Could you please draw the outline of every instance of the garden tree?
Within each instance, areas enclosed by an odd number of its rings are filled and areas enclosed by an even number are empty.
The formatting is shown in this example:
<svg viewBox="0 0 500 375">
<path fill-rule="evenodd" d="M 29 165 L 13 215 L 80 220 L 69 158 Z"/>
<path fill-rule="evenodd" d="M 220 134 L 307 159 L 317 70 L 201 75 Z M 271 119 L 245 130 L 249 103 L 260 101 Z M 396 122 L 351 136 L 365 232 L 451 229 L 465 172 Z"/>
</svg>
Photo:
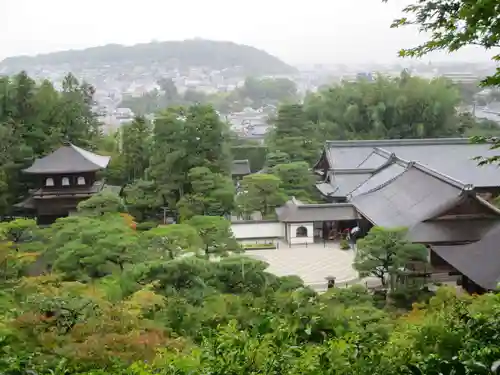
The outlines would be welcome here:
<svg viewBox="0 0 500 375">
<path fill-rule="evenodd" d="M 60 132 L 61 137 L 87 149 L 93 149 L 97 139 L 100 135 L 100 125 L 95 114 L 92 109 L 94 102 L 95 89 L 90 85 L 84 82 L 80 83 L 76 77 L 69 73 L 63 80 L 61 98 L 62 103 L 61 114 L 62 118 Z"/>
<path fill-rule="evenodd" d="M 153 259 L 174 259 L 183 253 L 198 253 L 203 246 L 202 240 L 198 234 L 197 229 L 185 224 L 169 224 L 171 225 L 162 226 L 151 229 L 143 233 L 142 236 L 141 242 L 147 249 L 147 257 Z"/>
<path fill-rule="evenodd" d="M 240 188 L 241 192 L 236 197 L 236 203 L 239 212 L 245 216 L 249 216 L 255 212 L 260 212 L 264 218 L 274 215 L 275 208 L 281 206 L 286 202 L 287 196 L 284 190 L 281 186 L 282 182 L 279 178 L 273 175 L 265 174 L 252 174 L 242 178 Z"/>
<path fill-rule="evenodd" d="M 145 172 L 149 165 L 150 150 L 151 126 L 144 117 L 137 116 L 130 124 L 124 125 L 121 129 L 122 153 L 124 167 L 128 182 L 143 178 L 145 177 Z"/>
<path fill-rule="evenodd" d="M 133 230 L 123 217 L 118 214 L 108 214 L 104 220 L 102 216 L 74 216 L 60 219 L 50 228 L 46 229 L 44 234 L 48 257 L 52 263 L 53 269 L 63 273 L 68 280 L 87 280 L 102 277 L 115 271 L 123 271 L 126 265 L 144 258 L 140 251 L 137 233 Z"/>
<path fill-rule="evenodd" d="M 234 204 L 235 188 L 231 178 L 220 173 L 212 173 L 207 167 L 196 167 L 189 170 L 188 177 L 188 181 L 190 185 L 190 193 L 184 195 L 177 204 L 177 208 L 181 219 L 186 220 L 196 215 L 217 215 L 221 216 L 230 214 Z"/>
<path fill-rule="evenodd" d="M 290 163 L 290 157 L 287 153 L 279 151 L 277 151 L 268 153 L 266 156 L 265 167 L 267 171 L 272 171 L 273 168 L 277 165 Z"/>
<path fill-rule="evenodd" d="M 203 247 L 206 258 L 212 254 L 225 255 L 229 252 L 236 252 L 240 250 L 240 248 L 231 230 L 231 222 L 222 217 L 218 216 L 194 216 L 185 223 L 195 228 L 203 243 Z"/>
<path fill-rule="evenodd" d="M 2 142 L 0 153 L 0 215 L 10 214 L 13 204 L 23 199 L 31 186 L 28 180 L 21 176 L 20 170 L 29 166 L 34 158 L 46 155 L 61 145 L 62 140 L 68 140 L 79 146 L 93 148 L 100 135 L 98 122 L 91 109 L 92 103 L 93 88 L 87 84 L 80 84 L 71 74 L 65 78 L 62 91 L 58 92 L 49 81 L 44 81 L 38 84 L 25 73 L 22 72 L 12 77 L 0 77 L 0 135 Z"/>
<path fill-rule="evenodd" d="M 403 72 L 400 77 L 393 78 L 378 76 L 375 81 L 361 80 L 354 82 L 345 82 L 308 96 L 305 101 L 304 108 L 308 119 L 313 122 L 319 129 L 323 139 L 375 139 L 398 138 L 424 138 L 460 136 L 456 109 L 460 100 L 458 92 L 446 79 L 427 80 L 422 78 L 410 76 L 407 72 Z"/>
<path fill-rule="evenodd" d="M 316 180 L 311 170 L 306 162 L 292 162 L 294 163 L 283 164 L 279 164 L 272 168 L 272 174 L 279 178 L 281 182 L 281 186 L 287 196 L 296 198 L 307 202 L 314 201 L 315 185 Z"/>
<path fill-rule="evenodd" d="M 188 176 L 189 170 L 196 167 L 205 167 L 214 173 L 219 173 L 229 176 L 230 168 L 229 142 L 227 124 L 221 121 L 213 108 L 209 106 L 195 105 L 187 108 L 174 108 L 163 112 L 155 122 L 153 143 L 149 171 L 149 175 L 157 185 L 159 194 L 171 208 L 187 193 L 191 192 Z"/>
<path fill-rule="evenodd" d="M 12 329 L 9 333 L 9 341 L 13 343 L 24 342 L 23 353 L 35 352 L 39 353 L 38 358 L 34 358 L 30 365 L 44 366 L 43 360 L 63 360 L 70 367 L 86 371 L 109 366 L 113 363 L 126 366 L 135 361 L 153 360 L 159 347 L 164 346 L 172 350 L 182 350 L 186 343 L 181 339 L 170 339 L 165 329 L 155 324 L 151 318 L 153 314 L 165 306 L 165 299 L 152 291 L 151 286 L 147 285 L 121 301 L 110 301 L 103 288 L 98 285 L 88 285 L 76 282 L 65 282 L 56 276 L 50 275 L 23 280 L 17 289 L 22 292 L 16 317 L 9 317 L 9 323 Z"/>
<path fill-rule="evenodd" d="M 36 221 L 32 219 L 25 219 L 19 218 L 14 220 L 0 223 L 0 233 L 7 241 L 12 242 L 17 251 L 20 242 L 29 240 L 29 238 L 37 228 Z"/>
<path fill-rule="evenodd" d="M 83 201 L 78 204 L 77 209 L 80 214 L 87 216 L 101 216 L 105 215 L 109 213 L 116 213 L 123 212 L 125 208 L 124 206 L 123 199 L 117 194 L 108 190 L 104 190 Z"/>
<path fill-rule="evenodd" d="M 277 116 L 273 121 L 274 127 L 269 131 L 266 143 L 270 152 L 276 152 L 280 151 L 289 155 L 291 161 L 305 161 L 311 164 L 317 161 L 322 145 L 325 139 L 325 134 L 320 134 L 319 127 L 307 118 L 304 108 L 301 104 L 291 104 L 287 105 L 283 105 L 279 108 Z"/>
<path fill-rule="evenodd" d="M 500 31 L 497 24 L 497 15 L 500 8 L 500 4 L 493 0 L 478 2 L 458 0 L 423 0 L 410 5 L 404 8 L 405 17 L 395 20 L 392 26 L 396 28 L 409 25 L 416 26 L 420 31 L 429 35 L 429 40 L 417 46 L 412 47 L 400 51 L 400 55 L 404 57 L 421 57 L 431 52 L 441 50 L 452 53 L 470 45 L 480 46 L 488 50 L 500 46 Z M 500 82 L 500 70 L 497 69 L 496 74 L 486 77 L 481 83 L 487 86 L 498 86 Z M 492 60 L 499 60 L 500 54 L 493 54 Z"/>
<path fill-rule="evenodd" d="M 370 231 L 367 236 L 357 242 L 357 250 L 353 266 L 359 272 L 361 277 L 372 276 L 377 277 L 385 288 L 389 287 L 392 292 L 395 287 L 395 279 L 398 274 L 407 270 L 407 266 L 412 262 L 421 262 L 426 263 L 428 252 L 425 246 L 421 244 L 413 244 L 405 239 L 407 232 L 405 228 L 388 229 L 380 227 L 373 227 Z M 390 284 L 387 283 L 387 277 L 390 277 Z"/>
<path fill-rule="evenodd" d="M 159 212 L 163 202 L 162 198 L 158 193 L 156 184 L 152 181 L 142 180 L 136 180 L 124 188 L 124 201 L 129 212 L 140 222 L 141 222 L 149 218 L 153 218 Z"/>
<path fill-rule="evenodd" d="M 488 0 L 479 2 L 459 0 L 426 0 L 416 2 L 404 8 L 405 17 L 395 20 L 391 26 L 395 28 L 411 25 L 417 27 L 419 31 L 429 35 L 428 40 L 421 44 L 400 51 L 400 56 L 407 57 L 420 57 L 435 51 L 444 51 L 452 53 L 468 46 L 479 46 L 492 52 L 492 60 L 497 62 L 500 58 L 500 54 L 493 50 L 500 46 L 500 31 L 498 24 L 497 16 L 500 6 L 495 0 Z M 481 86 L 496 88 L 500 85 L 500 68 L 497 67 L 495 73 L 482 80 Z M 492 142 L 492 149 L 500 149 L 500 142 L 499 138 L 480 135 L 471 140 L 478 143 Z M 480 164 L 499 163 L 500 156 L 496 155 L 485 159 L 479 155 Z"/>
</svg>

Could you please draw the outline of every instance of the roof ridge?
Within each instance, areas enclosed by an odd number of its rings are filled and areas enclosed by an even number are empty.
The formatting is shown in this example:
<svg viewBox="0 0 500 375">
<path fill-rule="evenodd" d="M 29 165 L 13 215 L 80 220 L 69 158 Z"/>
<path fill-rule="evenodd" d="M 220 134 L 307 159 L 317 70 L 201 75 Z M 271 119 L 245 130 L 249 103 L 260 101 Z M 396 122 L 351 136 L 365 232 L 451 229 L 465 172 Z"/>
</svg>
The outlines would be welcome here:
<svg viewBox="0 0 500 375">
<path fill-rule="evenodd" d="M 96 154 L 92 152 L 81 148 L 71 143 L 69 143 L 69 147 L 70 147 L 80 154 L 81 156 L 89 162 L 93 164 L 97 167 L 101 169 L 106 167 L 109 162 L 110 158 L 110 156 L 105 156 Z"/>
<path fill-rule="evenodd" d="M 377 147 L 387 145 L 428 145 L 451 144 L 467 144 L 471 141 L 467 138 L 416 138 L 414 139 L 395 139 L 373 140 L 346 140 L 342 141 L 336 140 L 327 140 L 325 144 L 329 146 L 346 147 Z"/>
<path fill-rule="evenodd" d="M 377 191 L 385 187 L 403 175 L 408 172 L 409 168 L 407 167 L 403 172 L 395 176 L 383 183 L 365 192 L 358 195 L 356 195 L 356 197 L 363 196 L 372 192 Z M 352 192 L 353 192 L 363 185 L 366 181 L 362 184 L 361 184 L 348 194 L 348 199 L 352 199 Z"/>
<path fill-rule="evenodd" d="M 370 158 L 375 152 L 375 149 L 374 149 L 358 164 L 357 164 L 356 168 L 357 168 Z"/>
<path fill-rule="evenodd" d="M 408 168 L 413 167 L 424 173 L 436 178 L 450 185 L 458 188 L 463 190 L 470 191 L 475 187 L 471 184 L 466 184 L 459 180 L 453 178 L 436 170 L 415 161 L 408 161 Z"/>
<path fill-rule="evenodd" d="M 345 168 L 343 169 L 334 169 L 332 170 L 334 175 L 339 174 L 364 174 L 376 172 L 377 168 Z"/>
<path fill-rule="evenodd" d="M 311 208 L 330 207 L 345 207 L 352 206 L 352 203 L 348 202 L 340 202 L 338 203 L 320 203 L 306 204 L 302 204 L 297 206 L 298 209 L 307 208 Z"/>
</svg>

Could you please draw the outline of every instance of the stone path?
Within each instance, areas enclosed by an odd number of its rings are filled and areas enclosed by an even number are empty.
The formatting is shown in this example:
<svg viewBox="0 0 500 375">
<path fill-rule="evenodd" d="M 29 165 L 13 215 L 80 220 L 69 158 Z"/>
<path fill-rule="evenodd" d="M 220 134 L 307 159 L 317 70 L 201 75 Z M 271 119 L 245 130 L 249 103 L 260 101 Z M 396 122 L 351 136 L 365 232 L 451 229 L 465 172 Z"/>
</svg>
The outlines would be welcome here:
<svg viewBox="0 0 500 375">
<path fill-rule="evenodd" d="M 340 250 L 338 244 L 327 244 L 325 248 L 323 244 L 315 244 L 306 246 L 296 245 L 290 248 L 285 244 L 281 242 L 279 250 L 254 250 L 245 252 L 247 255 L 267 262 L 269 265 L 268 271 L 279 276 L 296 275 L 302 278 L 306 284 L 319 291 L 326 289 L 326 282 L 325 278 L 328 276 L 335 276 L 337 285 L 342 286 L 342 284 L 353 283 L 359 279 L 357 273 L 352 267 L 354 256 L 353 250 Z"/>
</svg>

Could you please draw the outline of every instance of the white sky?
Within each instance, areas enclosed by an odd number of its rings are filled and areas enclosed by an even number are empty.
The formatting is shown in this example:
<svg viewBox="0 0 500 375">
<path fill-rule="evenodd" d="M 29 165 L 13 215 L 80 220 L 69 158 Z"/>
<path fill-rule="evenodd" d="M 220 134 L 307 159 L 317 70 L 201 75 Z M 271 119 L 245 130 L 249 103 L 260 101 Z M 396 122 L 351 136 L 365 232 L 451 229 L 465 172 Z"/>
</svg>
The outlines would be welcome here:
<svg viewBox="0 0 500 375">
<path fill-rule="evenodd" d="M 141 42 L 188 39 L 198 37 L 217 40 L 229 40 L 261 48 L 291 63 L 391 62 L 397 59 L 397 51 L 403 47 L 409 47 L 424 39 L 413 29 L 389 29 L 391 20 L 401 15 L 400 11 L 409 0 L 390 0 L 388 4 L 378 0 L 262 0 L 245 1 L 235 0 L 0 0 L 0 59 L 9 56 L 24 54 L 32 54 L 69 49 L 75 49 L 111 43 L 132 44 Z M 489 55 L 476 50 L 455 56 L 463 60 L 486 60 Z"/>
</svg>

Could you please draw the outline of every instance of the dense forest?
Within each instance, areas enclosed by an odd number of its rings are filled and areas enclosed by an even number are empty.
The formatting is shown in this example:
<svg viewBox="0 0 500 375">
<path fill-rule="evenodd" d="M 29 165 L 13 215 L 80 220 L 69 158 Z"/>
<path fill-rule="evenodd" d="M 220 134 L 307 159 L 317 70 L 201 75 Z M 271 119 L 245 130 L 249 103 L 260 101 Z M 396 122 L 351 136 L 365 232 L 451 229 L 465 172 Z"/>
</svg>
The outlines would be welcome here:
<svg viewBox="0 0 500 375">
<path fill-rule="evenodd" d="M 193 40 L 143 43 L 132 46 L 114 45 L 95 47 L 77 51 L 73 50 L 43 54 L 35 56 L 21 56 L 7 58 L 0 63 L 0 68 L 4 67 L 17 71 L 39 65 L 54 65 L 69 64 L 75 66 L 87 65 L 92 66 L 97 66 L 127 63 L 133 66 L 148 65 L 152 63 L 161 63 L 166 67 L 183 69 L 187 67 L 205 67 L 220 70 L 227 68 L 241 66 L 243 73 L 250 75 L 283 74 L 295 72 L 295 68 L 288 65 L 276 57 L 256 48 L 231 42 L 224 42 L 197 39 Z"/>
</svg>

